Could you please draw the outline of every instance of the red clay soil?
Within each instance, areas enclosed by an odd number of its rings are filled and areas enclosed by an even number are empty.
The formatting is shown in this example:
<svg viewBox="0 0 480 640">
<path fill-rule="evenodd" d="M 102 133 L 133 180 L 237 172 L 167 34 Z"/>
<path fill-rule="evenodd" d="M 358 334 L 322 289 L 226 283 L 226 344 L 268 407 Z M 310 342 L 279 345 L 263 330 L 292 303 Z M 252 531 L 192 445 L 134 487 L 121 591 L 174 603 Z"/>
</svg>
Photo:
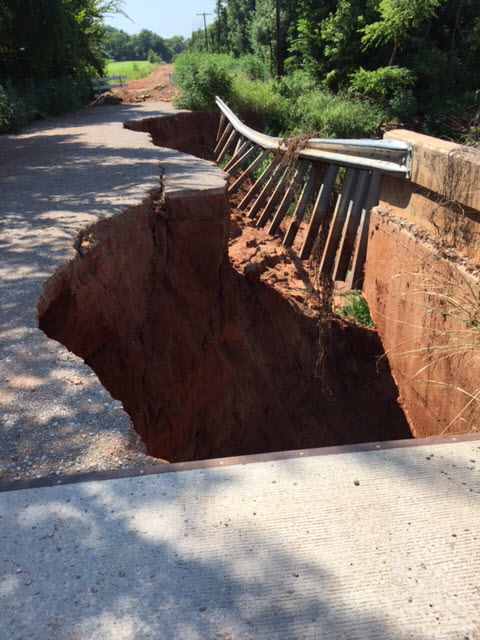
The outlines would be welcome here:
<svg viewBox="0 0 480 640">
<path fill-rule="evenodd" d="M 170 102 L 178 93 L 178 89 L 173 86 L 172 81 L 168 74 L 174 74 L 173 64 L 164 64 L 159 67 L 153 72 L 144 78 L 137 79 L 132 81 L 127 84 L 126 88 L 115 90 L 116 94 L 122 97 L 123 101 L 128 103 L 145 102 Z"/>
<path fill-rule="evenodd" d="M 263 246 L 260 239 L 256 247 L 252 244 L 251 227 L 240 225 L 237 215 L 231 228 L 226 196 L 168 198 L 169 194 L 92 226 L 78 239 L 80 248 L 84 234 L 96 240 L 47 282 L 39 305 L 39 325 L 45 332 L 85 359 L 112 395 L 122 401 L 151 455 L 175 461 L 411 437 L 406 421 L 397 403 L 397 391 L 385 359 L 377 361 L 383 350 L 376 332 L 332 318 L 319 340 L 318 315 L 292 295 L 285 296 L 270 281 L 274 273 L 294 269 L 286 254 L 272 256 L 268 282 L 243 276 L 240 246 L 249 251 Z M 189 118 L 190 137 L 206 135 L 205 119 L 199 118 L 197 129 L 192 114 L 182 114 Z M 166 131 L 179 127 L 178 114 L 171 123 L 162 118 Z M 168 146 L 176 147 L 179 139 L 173 138 Z M 317 366 L 319 354 L 323 365 Z"/>
<path fill-rule="evenodd" d="M 298 250 L 302 243 L 307 226 L 305 222 L 301 224 L 292 249 L 282 246 L 282 235 L 290 218 L 285 219 L 280 226 L 280 233 L 273 236 L 269 235 L 265 228 L 256 228 L 256 221 L 248 218 L 248 209 L 242 212 L 236 207 L 252 184 L 247 180 L 238 192 L 229 199 L 230 215 L 229 255 L 233 265 L 240 271 L 251 262 L 261 263 L 262 281 L 266 282 L 287 297 L 312 309 L 319 310 L 319 301 L 315 291 L 315 270 L 310 261 L 300 261 L 297 257 Z M 212 141 L 218 122 L 218 114 L 210 112 L 197 112 L 193 113 L 180 113 L 164 118 L 155 117 L 126 123 L 124 127 L 139 131 L 149 132 L 155 145 L 177 149 L 208 160 L 214 160 Z M 232 176 L 230 183 L 235 180 Z"/>
</svg>

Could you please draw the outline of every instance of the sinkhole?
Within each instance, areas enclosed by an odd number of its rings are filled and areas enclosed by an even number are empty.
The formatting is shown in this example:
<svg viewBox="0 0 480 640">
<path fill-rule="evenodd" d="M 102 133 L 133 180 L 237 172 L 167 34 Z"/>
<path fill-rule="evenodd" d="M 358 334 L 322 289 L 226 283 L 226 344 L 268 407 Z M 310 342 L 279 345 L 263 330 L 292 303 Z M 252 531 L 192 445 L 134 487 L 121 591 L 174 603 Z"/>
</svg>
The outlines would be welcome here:
<svg viewBox="0 0 480 640">
<path fill-rule="evenodd" d="M 230 208 L 225 192 L 187 191 L 170 198 L 167 190 L 159 189 L 140 206 L 130 208 L 83 231 L 77 241 L 78 256 L 53 275 L 46 284 L 38 305 L 40 329 L 86 361 L 112 396 L 121 401 L 151 455 L 173 462 L 229 456 L 407 438 L 412 435 L 398 401 L 398 393 L 376 331 L 332 317 L 319 323 L 319 316 L 260 279 L 247 277 L 229 257 L 229 240 L 241 241 L 242 229 L 231 233 Z M 210 160 L 218 122 L 214 113 L 181 113 L 170 116 L 127 123 L 127 128 L 148 132 L 155 144 Z"/>
</svg>

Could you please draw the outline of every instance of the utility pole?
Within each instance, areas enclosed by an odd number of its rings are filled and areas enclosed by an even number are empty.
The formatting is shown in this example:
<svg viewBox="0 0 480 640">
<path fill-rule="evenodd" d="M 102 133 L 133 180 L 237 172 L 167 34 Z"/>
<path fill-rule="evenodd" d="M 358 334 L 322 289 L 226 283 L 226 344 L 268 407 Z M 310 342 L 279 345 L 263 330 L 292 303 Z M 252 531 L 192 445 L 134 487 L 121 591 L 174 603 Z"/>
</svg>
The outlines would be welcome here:
<svg viewBox="0 0 480 640">
<path fill-rule="evenodd" d="M 206 16 L 208 15 L 212 15 L 211 13 L 207 13 L 203 12 L 204 13 L 195 14 L 198 16 L 203 16 L 204 23 L 205 39 L 206 51 L 208 51 L 208 37 L 207 33 Z"/>
<path fill-rule="evenodd" d="M 276 0 L 276 47 L 277 77 L 283 76 L 283 67 L 281 58 L 280 39 L 280 19 L 279 0 Z"/>
</svg>

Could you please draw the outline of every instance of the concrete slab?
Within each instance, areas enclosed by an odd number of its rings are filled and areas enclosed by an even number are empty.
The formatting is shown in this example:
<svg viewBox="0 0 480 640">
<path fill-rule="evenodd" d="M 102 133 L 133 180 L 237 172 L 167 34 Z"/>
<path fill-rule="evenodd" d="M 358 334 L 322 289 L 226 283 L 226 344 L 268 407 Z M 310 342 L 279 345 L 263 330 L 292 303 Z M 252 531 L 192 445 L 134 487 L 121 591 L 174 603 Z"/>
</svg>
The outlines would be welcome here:
<svg viewBox="0 0 480 640">
<path fill-rule="evenodd" d="M 90 224 L 142 203 L 160 186 L 160 174 L 163 170 L 169 193 L 188 192 L 205 194 L 225 189 L 225 178 L 220 169 L 212 164 L 181 152 L 154 147 L 148 134 L 124 129 L 124 121 L 169 114 L 175 111 L 169 102 L 82 109 L 79 113 L 49 120 L 27 129 L 19 135 L 0 137 L 0 332 L 0 424 L 2 439 L 0 454 L 0 478 L 25 478 L 150 463 L 120 403 L 110 397 L 89 367 L 59 344 L 49 339 L 37 328 L 36 307 L 44 282 L 59 267 L 75 255 L 73 243 L 78 231 Z"/>
<path fill-rule="evenodd" d="M 480 440 L 365 451 L 298 457 L 229 466 L 227 461 L 216 467 L 0 493 L 0 636 L 1 640 L 47 639 L 90 640 L 177 639 L 185 640 L 310 639 L 415 640 L 480 638 L 480 487 L 479 476 Z"/>
</svg>

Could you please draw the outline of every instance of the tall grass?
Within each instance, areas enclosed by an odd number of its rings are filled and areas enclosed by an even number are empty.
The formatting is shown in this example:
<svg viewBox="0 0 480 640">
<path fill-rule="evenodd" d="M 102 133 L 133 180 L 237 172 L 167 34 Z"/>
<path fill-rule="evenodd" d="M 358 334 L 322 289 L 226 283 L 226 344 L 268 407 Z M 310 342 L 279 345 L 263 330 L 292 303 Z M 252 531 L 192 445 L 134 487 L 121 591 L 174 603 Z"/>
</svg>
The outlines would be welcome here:
<svg viewBox="0 0 480 640">
<path fill-rule="evenodd" d="M 379 135 L 378 126 L 385 115 L 377 105 L 344 95 L 335 95 L 315 83 L 307 73 L 298 71 L 278 81 L 269 77 L 267 69 L 260 61 L 249 56 L 237 59 L 224 55 L 186 52 L 179 55 L 175 61 L 176 83 L 182 92 L 177 102 L 178 106 L 195 110 L 213 108 L 215 95 L 222 97 L 250 125 L 272 135 L 287 136 L 303 130 L 313 136 L 329 138 L 350 137 L 374 137 Z"/>
</svg>

